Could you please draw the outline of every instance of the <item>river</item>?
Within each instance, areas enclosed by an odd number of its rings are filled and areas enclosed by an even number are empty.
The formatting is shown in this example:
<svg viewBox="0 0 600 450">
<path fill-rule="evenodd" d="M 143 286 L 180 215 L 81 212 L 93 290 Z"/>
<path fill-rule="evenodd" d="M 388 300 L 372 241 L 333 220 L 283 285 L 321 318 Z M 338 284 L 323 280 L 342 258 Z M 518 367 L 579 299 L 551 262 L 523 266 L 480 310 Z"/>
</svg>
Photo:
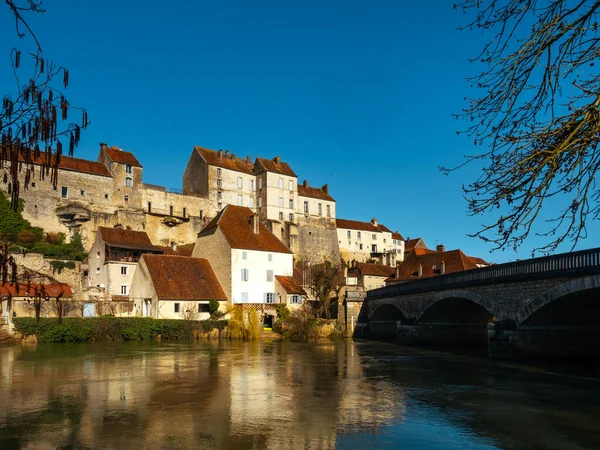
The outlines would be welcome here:
<svg viewBox="0 0 600 450">
<path fill-rule="evenodd" d="M 247 342 L 211 341 L 190 343 L 144 343 L 17 346 L 0 347 L 0 449 L 48 449 L 61 448 L 154 449 L 200 448 L 215 449 L 377 449 L 463 449 L 536 448 L 565 449 L 600 448 L 600 368 L 591 363 L 526 363 L 491 360 L 478 356 L 396 346 L 392 344 L 369 342 L 314 344 L 283 342 Z"/>
</svg>

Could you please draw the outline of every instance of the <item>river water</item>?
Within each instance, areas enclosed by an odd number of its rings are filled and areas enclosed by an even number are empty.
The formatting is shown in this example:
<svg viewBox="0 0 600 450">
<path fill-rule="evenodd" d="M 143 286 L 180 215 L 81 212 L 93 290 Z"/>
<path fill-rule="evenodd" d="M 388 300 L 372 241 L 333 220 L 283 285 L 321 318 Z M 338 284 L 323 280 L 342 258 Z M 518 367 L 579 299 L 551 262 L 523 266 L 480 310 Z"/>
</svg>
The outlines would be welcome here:
<svg viewBox="0 0 600 450">
<path fill-rule="evenodd" d="M 241 342 L 215 341 L 190 343 L 77 344 L 0 347 L 0 449 L 106 448 L 111 449 L 197 448 L 218 449 L 375 449 L 490 449 L 501 448 L 600 449 L 600 369 L 588 363 L 533 364 L 490 360 L 482 357 L 369 342 L 347 342 L 332 344 L 308 344 L 285 342 Z"/>
</svg>

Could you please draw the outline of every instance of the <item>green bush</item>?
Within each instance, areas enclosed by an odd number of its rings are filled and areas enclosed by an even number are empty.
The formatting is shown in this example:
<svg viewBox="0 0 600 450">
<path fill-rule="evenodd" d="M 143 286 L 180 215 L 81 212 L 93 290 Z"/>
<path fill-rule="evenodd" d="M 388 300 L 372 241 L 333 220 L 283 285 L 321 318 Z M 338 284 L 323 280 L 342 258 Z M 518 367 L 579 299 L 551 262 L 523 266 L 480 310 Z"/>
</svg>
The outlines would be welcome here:
<svg viewBox="0 0 600 450">
<path fill-rule="evenodd" d="M 226 325 L 226 321 L 193 321 L 171 320 L 159 320 L 148 318 L 133 318 L 99 317 L 97 318 L 63 318 L 62 324 L 53 318 L 41 318 L 38 323 L 35 318 L 17 318 L 13 319 L 16 331 L 26 336 L 35 335 L 39 342 L 78 342 L 101 341 L 145 340 L 155 340 L 159 337 L 165 340 L 181 340 L 192 339 L 195 332 L 217 329 L 222 330 Z"/>
</svg>

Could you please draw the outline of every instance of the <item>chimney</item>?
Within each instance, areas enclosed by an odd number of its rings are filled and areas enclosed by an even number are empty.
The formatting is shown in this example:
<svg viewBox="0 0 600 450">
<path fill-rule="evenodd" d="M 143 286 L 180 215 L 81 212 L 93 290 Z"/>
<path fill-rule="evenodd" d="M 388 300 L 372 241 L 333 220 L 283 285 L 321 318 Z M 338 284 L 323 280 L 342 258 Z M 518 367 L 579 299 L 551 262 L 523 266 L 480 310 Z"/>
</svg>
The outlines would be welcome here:
<svg viewBox="0 0 600 450">
<path fill-rule="evenodd" d="M 423 273 L 423 268 L 421 264 L 419 264 L 418 267 L 418 277 L 422 277 Z"/>
<path fill-rule="evenodd" d="M 223 153 L 221 149 L 219 149 L 217 153 L 218 157 L 218 159 L 222 159 Z"/>
<path fill-rule="evenodd" d="M 107 148 L 107 144 L 104 142 L 102 142 L 99 144 L 101 149 L 103 149 Z"/>
<path fill-rule="evenodd" d="M 327 195 L 328 195 L 328 184 L 326 184 L 322 186 L 321 190 Z"/>
<path fill-rule="evenodd" d="M 276 156 L 273 160 L 276 164 L 280 164 L 281 162 L 280 156 Z"/>
<path fill-rule="evenodd" d="M 395 271 L 395 277 L 397 280 L 400 276 L 400 263 L 397 262 L 396 264 Z"/>
<path fill-rule="evenodd" d="M 308 188 L 308 184 L 307 180 L 304 180 L 303 182 L 303 186 L 304 188 Z"/>
<path fill-rule="evenodd" d="M 445 262 L 443 259 L 441 262 L 440 269 L 440 273 L 441 275 L 445 274 Z"/>
<path fill-rule="evenodd" d="M 228 158 L 232 157 L 231 156 L 231 154 L 229 150 L 226 150 L 225 152 L 225 156 Z"/>
<path fill-rule="evenodd" d="M 251 157 L 249 156 L 246 157 L 246 162 L 249 164 L 251 164 Z"/>
<path fill-rule="evenodd" d="M 253 229 L 254 234 L 259 234 L 259 218 L 257 214 L 253 214 L 251 217 L 250 223 Z"/>
<path fill-rule="evenodd" d="M 376 218 L 372 218 L 371 221 L 371 223 L 375 226 L 379 225 L 378 224 L 378 222 Z"/>
<path fill-rule="evenodd" d="M 231 159 L 236 159 L 236 155 L 234 154 L 232 154 L 231 157 Z"/>
<path fill-rule="evenodd" d="M 436 247 L 436 251 L 439 252 L 445 252 L 445 246 L 442 244 L 438 244 Z"/>
</svg>

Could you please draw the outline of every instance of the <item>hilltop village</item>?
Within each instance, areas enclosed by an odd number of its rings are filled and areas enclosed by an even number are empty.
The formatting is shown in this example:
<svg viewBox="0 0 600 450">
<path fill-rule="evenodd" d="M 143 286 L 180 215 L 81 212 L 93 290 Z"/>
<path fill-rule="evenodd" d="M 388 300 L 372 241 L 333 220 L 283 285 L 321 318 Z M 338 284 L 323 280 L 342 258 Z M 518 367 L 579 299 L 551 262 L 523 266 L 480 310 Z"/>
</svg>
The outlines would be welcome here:
<svg viewBox="0 0 600 450">
<path fill-rule="evenodd" d="M 80 236 L 89 252 L 87 260 L 71 273 L 62 277 L 62 295 L 85 302 L 87 315 L 101 314 L 99 304 L 116 314 L 181 319 L 192 303 L 200 318 L 207 314 L 210 300 L 259 308 L 264 320 L 273 315 L 272 305 L 283 302 L 293 309 L 314 298 L 310 268 L 326 262 L 340 267 L 340 284 L 344 286 L 342 298 L 362 300 L 366 291 L 392 284 L 486 266 L 485 260 L 465 255 L 461 250 L 447 251 L 442 244 L 430 250 L 422 239 L 409 239 L 374 219 L 363 221 L 337 218 L 336 204 L 328 185 L 317 187 L 300 180 L 290 165 L 277 156 L 272 159 L 241 157 L 226 151 L 194 147 L 182 177 L 181 191 L 144 183 L 143 166 L 133 153 L 102 144 L 97 161 L 61 156 L 58 166 L 58 185 L 41 176 L 41 165 L 50 156 L 43 153 L 28 156 L 37 168 L 27 189 L 21 191 L 24 219 L 48 233 L 64 233 L 67 237 Z M 19 263 L 41 270 L 45 263 L 23 254 Z M 4 182 L 2 189 L 10 193 L 12 187 Z"/>
</svg>

